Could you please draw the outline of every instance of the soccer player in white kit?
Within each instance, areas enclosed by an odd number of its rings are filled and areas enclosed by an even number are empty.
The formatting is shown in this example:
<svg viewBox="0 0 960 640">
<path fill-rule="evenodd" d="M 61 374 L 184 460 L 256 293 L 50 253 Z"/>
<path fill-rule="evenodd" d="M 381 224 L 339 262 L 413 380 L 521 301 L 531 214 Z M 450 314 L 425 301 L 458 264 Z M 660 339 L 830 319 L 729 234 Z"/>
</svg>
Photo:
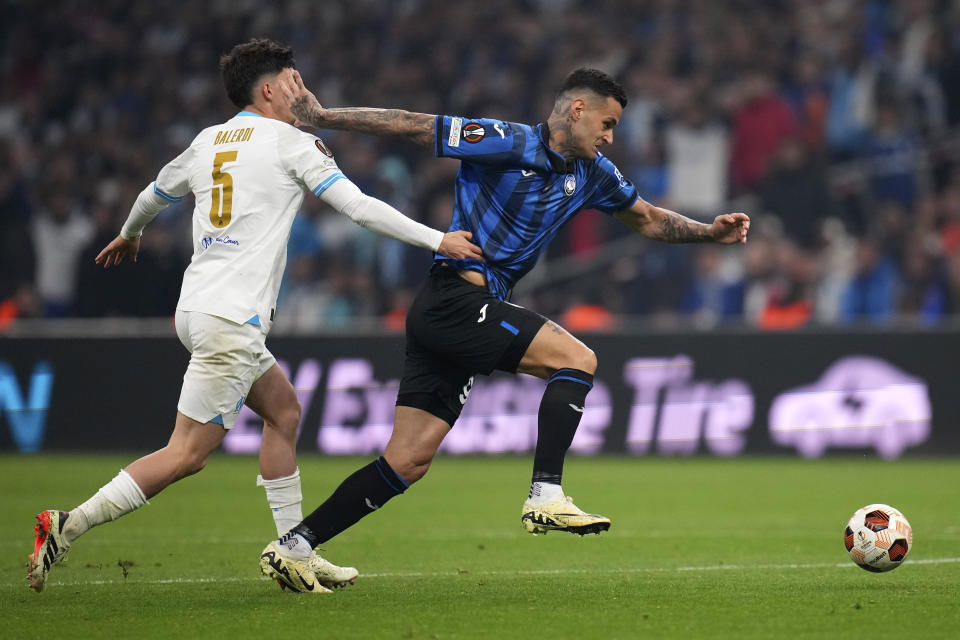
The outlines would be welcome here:
<svg viewBox="0 0 960 640">
<path fill-rule="evenodd" d="M 167 165 L 137 199 L 120 233 L 95 259 L 105 267 L 118 266 L 127 256 L 136 261 L 142 230 L 162 209 L 192 192 L 196 198 L 193 214 L 194 253 L 185 274 L 175 316 L 177 335 L 191 354 L 180 396 L 174 430 L 166 447 L 133 462 L 88 500 L 71 511 L 47 510 L 37 515 L 35 549 L 28 562 L 30 588 L 41 592 L 51 567 L 63 558 L 74 540 L 91 528 L 137 509 L 171 483 L 201 470 L 245 403 L 264 419 L 257 483 L 264 486 L 279 535 L 302 520 L 300 479 L 294 450 L 301 410 L 294 389 L 264 343 L 274 318 L 291 226 L 307 189 L 350 219 L 380 234 L 456 258 L 482 257 L 468 232 L 443 233 L 409 219 L 385 203 L 363 194 L 339 169 L 331 152 L 319 138 L 296 129 L 296 121 L 278 88 L 278 79 L 293 72 L 293 50 L 263 38 L 237 45 L 219 62 L 229 98 L 242 110 L 226 122 L 203 130 L 185 151 Z M 315 555 L 312 568 L 319 582 L 310 590 L 319 593 L 354 581 L 358 572 L 350 567 L 338 567 Z"/>
</svg>

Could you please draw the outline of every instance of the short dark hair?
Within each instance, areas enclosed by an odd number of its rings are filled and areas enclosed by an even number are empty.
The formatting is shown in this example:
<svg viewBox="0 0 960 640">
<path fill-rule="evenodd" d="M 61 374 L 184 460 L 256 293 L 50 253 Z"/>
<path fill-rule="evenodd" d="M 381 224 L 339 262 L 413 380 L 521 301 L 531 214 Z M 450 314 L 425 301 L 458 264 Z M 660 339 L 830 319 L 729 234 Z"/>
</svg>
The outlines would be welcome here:
<svg viewBox="0 0 960 640">
<path fill-rule="evenodd" d="M 230 53 L 222 56 L 220 60 L 220 69 L 228 97 L 237 106 L 242 108 L 252 103 L 254 85 L 262 75 L 279 73 L 282 69 L 295 67 L 293 49 L 267 38 L 254 38 L 246 42 L 234 46 Z"/>
<path fill-rule="evenodd" d="M 625 108 L 628 102 L 625 90 L 614 78 L 600 70 L 589 68 L 578 68 L 568 75 L 561 86 L 558 97 L 573 89 L 586 88 L 602 97 L 612 97 L 620 103 L 621 107 Z"/>
</svg>

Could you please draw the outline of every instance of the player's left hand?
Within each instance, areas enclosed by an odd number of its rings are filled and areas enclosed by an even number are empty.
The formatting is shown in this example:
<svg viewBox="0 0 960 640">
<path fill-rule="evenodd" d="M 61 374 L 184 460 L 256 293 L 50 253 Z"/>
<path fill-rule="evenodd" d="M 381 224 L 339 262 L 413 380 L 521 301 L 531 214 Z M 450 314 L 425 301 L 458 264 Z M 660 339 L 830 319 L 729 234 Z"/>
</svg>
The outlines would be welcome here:
<svg viewBox="0 0 960 640">
<path fill-rule="evenodd" d="M 472 242 L 472 233 L 461 230 L 446 233 L 437 251 L 441 255 L 457 260 L 464 259 L 472 259 L 483 261 L 483 256 L 481 248 Z"/>
<path fill-rule="evenodd" d="M 715 242 L 726 244 L 730 244 L 738 242 L 746 244 L 750 224 L 750 218 L 744 213 L 737 212 L 737 213 L 724 214 L 716 217 L 714 221 L 711 225 L 711 234 Z"/>
<path fill-rule="evenodd" d="M 139 252 L 140 242 L 140 237 L 130 240 L 125 239 L 120 234 L 114 239 L 95 257 L 95 264 L 101 264 L 106 268 L 118 265 L 129 255 L 133 262 L 137 262 L 137 256 Z"/>
</svg>

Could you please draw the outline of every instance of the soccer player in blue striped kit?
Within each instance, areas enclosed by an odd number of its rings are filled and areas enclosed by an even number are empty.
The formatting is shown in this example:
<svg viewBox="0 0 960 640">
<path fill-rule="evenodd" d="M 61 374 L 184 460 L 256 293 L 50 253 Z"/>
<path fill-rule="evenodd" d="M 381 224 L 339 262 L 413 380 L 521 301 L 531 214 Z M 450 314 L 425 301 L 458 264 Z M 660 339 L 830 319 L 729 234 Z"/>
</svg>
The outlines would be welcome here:
<svg viewBox="0 0 960 640">
<path fill-rule="evenodd" d="M 532 126 L 496 120 L 422 114 L 393 109 L 323 108 L 295 71 L 281 89 L 299 121 L 321 128 L 347 130 L 382 136 L 402 136 L 432 149 L 436 155 L 462 161 L 455 187 L 455 207 L 450 230 L 469 230 L 485 258 L 454 260 L 437 255 L 427 281 L 408 312 L 405 363 L 398 393 L 394 427 L 384 455 L 348 477 L 323 504 L 289 532 L 263 549 L 261 571 L 298 591 L 311 579 L 306 561 L 314 547 L 329 540 L 404 491 L 426 473 L 437 450 L 466 403 L 475 376 L 498 370 L 531 374 L 548 381 L 538 414 L 538 435 L 531 487 L 521 512 L 522 526 L 532 534 L 563 530 L 579 535 L 609 530 L 610 518 L 581 511 L 561 488 L 564 457 L 573 440 L 597 366 L 596 354 L 553 321 L 506 301 L 515 283 L 532 268 L 541 254 L 568 219 L 587 208 L 605 211 L 645 237 L 666 242 L 746 242 L 750 221 L 744 213 L 719 214 L 711 224 L 703 224 L 643 201 L 636 189 L 598 149 L 613 142 L 613 132 L 628 101 L 623 88 L 601 70 L 577 69 L 564 80 L 547 122 Z"/>
</svg>

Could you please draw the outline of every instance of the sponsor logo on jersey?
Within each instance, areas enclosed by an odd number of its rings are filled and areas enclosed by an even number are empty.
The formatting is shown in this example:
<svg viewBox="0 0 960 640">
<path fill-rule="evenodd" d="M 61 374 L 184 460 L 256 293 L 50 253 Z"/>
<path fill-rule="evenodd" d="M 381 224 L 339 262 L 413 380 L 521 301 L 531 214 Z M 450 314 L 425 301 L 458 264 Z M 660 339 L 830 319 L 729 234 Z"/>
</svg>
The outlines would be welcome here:
<svg viewBox="0 0 960 640">
<path fill-rule="evenodd" d="M 503 129 L 500 125 L 499 123 L 495 123 L 493 126 L 496 132 L 500 135 L 502 139 L 505 139 L 505 133 Z"/>
<path fill-rule="evenodd" d="M 214 237 L 204 237 L 200 239 L 202 250 L 206 250 L 215 243 L 228 245 L 239 246 L 240 242 L 231 238 L 228 234 L 227 236 L 212 238 Z"/>
<path fill-rule="evenodd" d="M 448 139 L 448 146 L 453 147 L 458 147 L 460 142 L 460 136 L 463 122 L 462 118 L 456 117 L 451 119 L 450 128 Z"/>
<path fill-rule="evenodd" d="M 317 138 L 315 140 L 315 145 L 319 151 L 328 157 L 333 157 L 333 153 L 325 144 L 321 139 Z"/>
<path fill-rule="evenodd" d="M 476 143 L 482 140 L 485 134 L 485 129 L 480 123 L 471 122 L 464 126 L 462 136 L 465 141 L 471 143 Z"/>
<path fill-rule="evenodd" d="M 569 196 L 573 194 L 575 190 L 577 185 L 575 176 L 573 174 L 569 174 L 564 177 L 563 187 L 565 195 Z"/>
</svg>

